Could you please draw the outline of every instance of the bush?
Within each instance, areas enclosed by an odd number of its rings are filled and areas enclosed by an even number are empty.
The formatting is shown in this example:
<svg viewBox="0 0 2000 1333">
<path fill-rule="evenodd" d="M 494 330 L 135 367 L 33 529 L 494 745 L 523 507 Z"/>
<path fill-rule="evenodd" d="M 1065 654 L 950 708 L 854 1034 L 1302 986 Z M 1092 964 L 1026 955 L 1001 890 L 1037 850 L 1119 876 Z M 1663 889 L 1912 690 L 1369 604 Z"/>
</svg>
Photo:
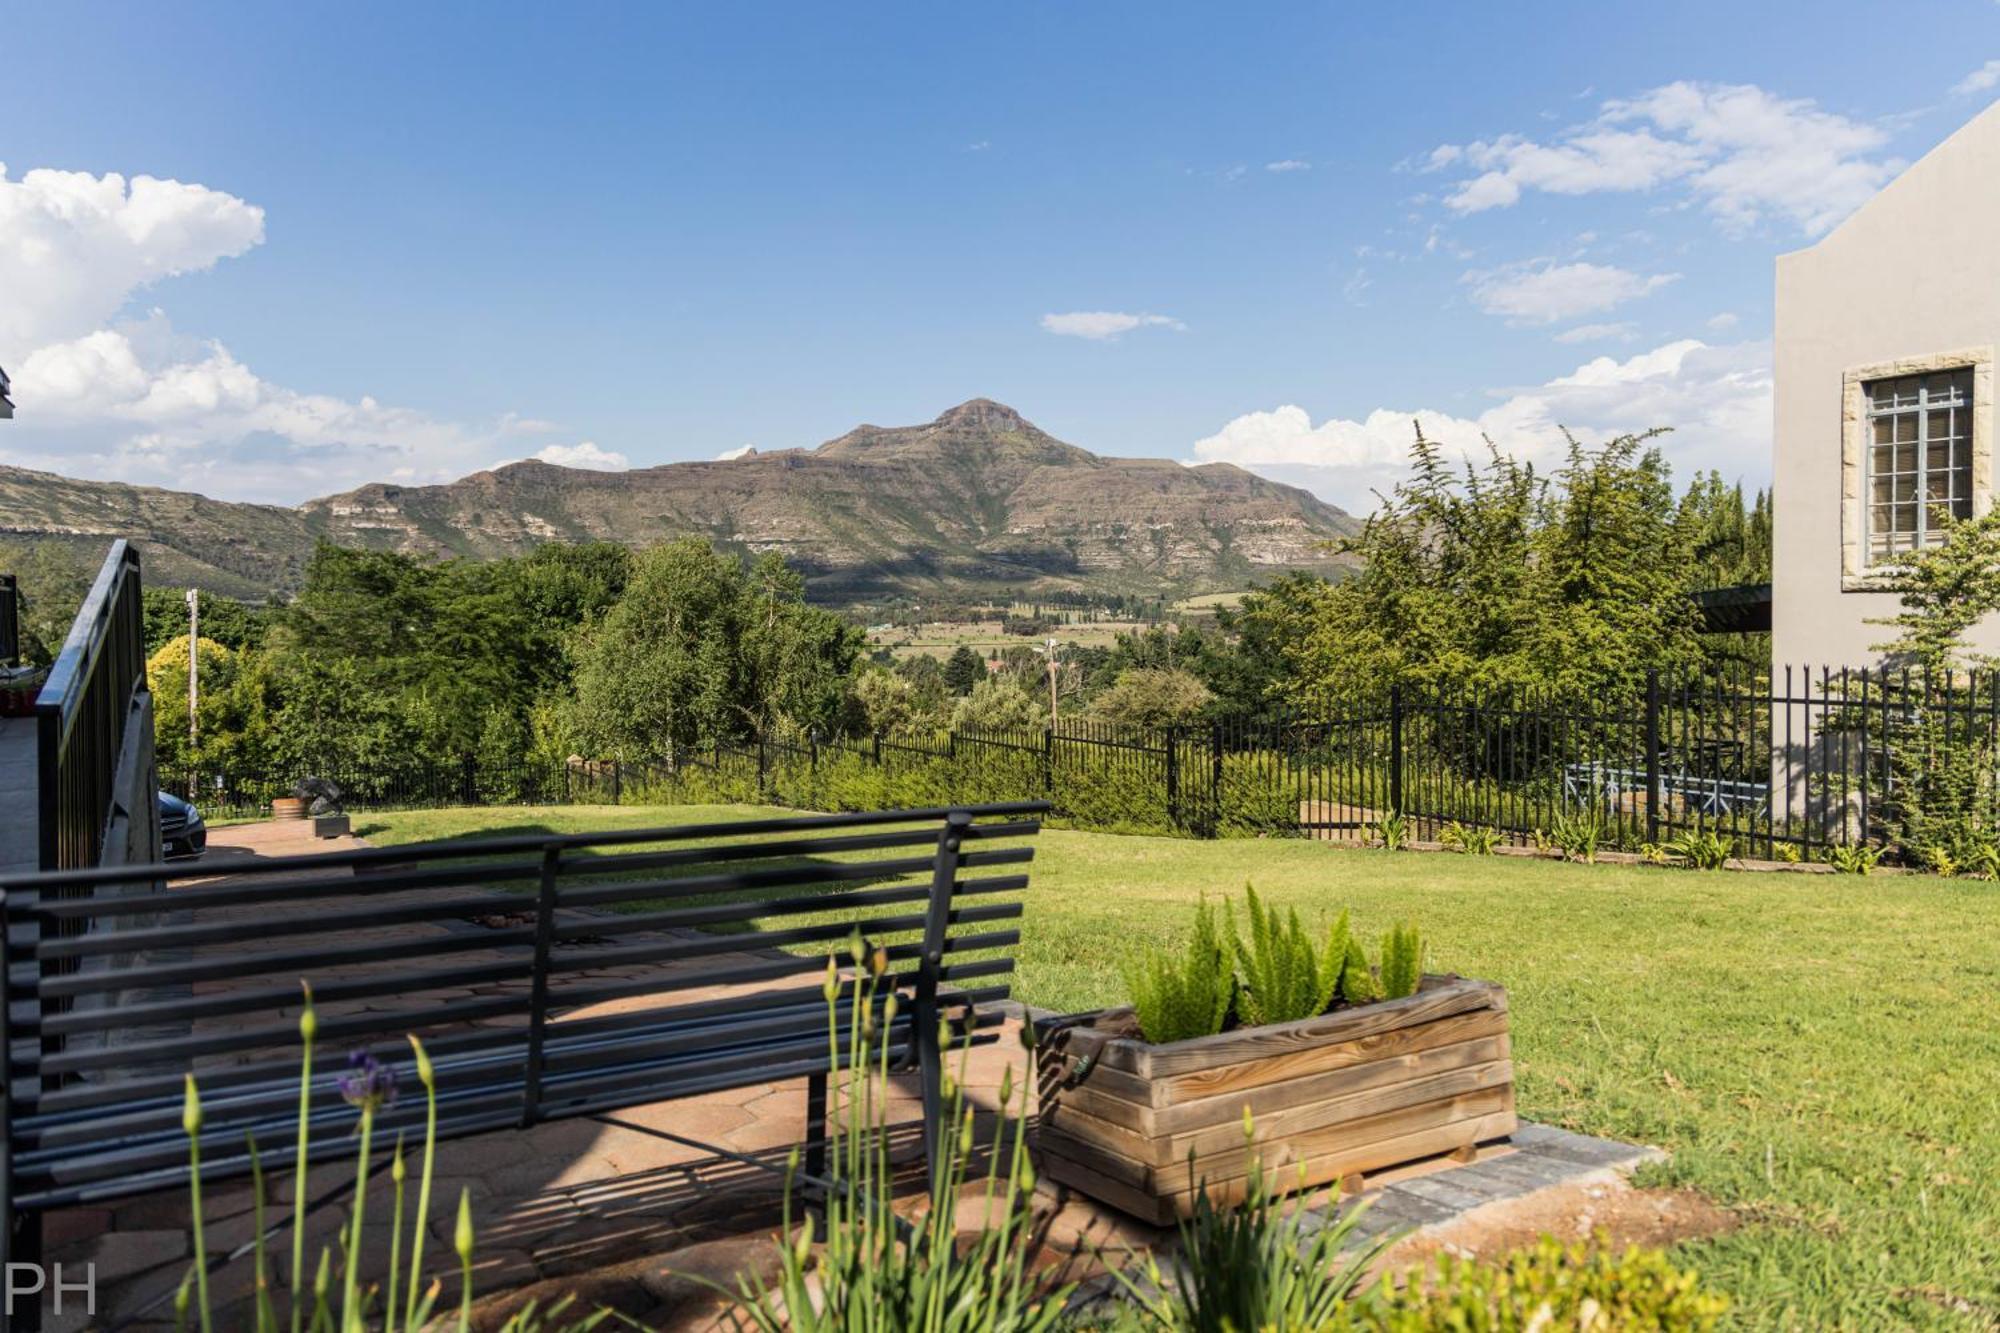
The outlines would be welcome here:
<svg viewBox="0 0 2000 1333">
<path fill-rule="evenodd" d="M 1552 823 L 1550 832 L 1554 842 L 1565 858 L 1592 863 L 1604 834 L 1603 820 L 1594 810 L 1579 814 L 1558 813 Z"/>
<path fill-rule="evenodd" d="M 1828 847 L 1825 860 L 1837 873 L 1864 876 L 1871 874 L 1881 856 L 1879 849 L 1866 844 L 1842 844 Z"/>
<path fill-rule="evenodd" d="M 1410 838 L 1409 825 L 1401 813 L 1390 812 L 1375 820 L 1372 827 L 1381 847 L 1385 850 L 1393 851 L 1400 850 L 1408 845 Z"/>
<path fill-rule="evenodd" d="M 1455 821 L 1446 825 L 1440 836 L 1440 841 L 1443 846 L 1471 855 L 1492 855 L 1503 839 L 1503 835 L 1495 828 L 1479 825 L 1466 826 Z"/>
<path fill-rule="evenodd" d="M 1290 836 L 1299 833 L 1299 796 L 1271 755 L 1240 754 L 1224 756 L 1217 822 L 1218 832 L 1225 836 Z"/>
<path fill-rule="evenodd" d="M 1221 1032 L 1236 989 L 1229 953 L 1217 929 L 1214 911 L 1205 899 L 1198 905 L 1194 930 L 1183 953 L 1177 958 L 1154 949 L 1127 969 L 1125 978 L 1142 1036 L 1149 1043 L 1162 1044 Z"/>
<path fill-rule="evenodd" d="M 1421 936 L 1409 922 L 1400 922 L 1383 937 L 1380 988 L 1383 999 L 1396 999 L 1415 994 L 1420 985 L 1423 971 L 1423 947 Z"/>
<path fill-rule="evenodd" d="M 1281 922 L 1276 909 L 1265 909 L 1251 886 L 1246 885 L 1250 933 L 1248 943 L 1236 931 L 1233 909 L 1224 906 L 1241 977 L 1238 1001 L 1240 1019 L 1250 1026 L 1294 1021 L 1326 1012 L 1337 991 L 1346 954 L 1350 918 L 1344 911 L 1317 950 L 1301 925 L 1295 908 Z"/>
<path fill-rule="evenodd" d="M 1619 1255 L 1579 1243 L 1566 1246 L 1546 1235 L 1536 1247 L 1517 1253 L 1498 1263 L 1482 1263 L 1441 1253 L 1434 1266 L 1412 1270 L 1398 1286 L 1388 1277 L 1319 1327 L 1332 1333 L 1426 1333 L 1430 1330 L 1660 1330 L 1664 1333 L 1685 1333 L 1713 1329 L 1729 1306 L 1725 1297 L 1704 1288 L 1696 1272 L 1676 1268 L 1660 1250 L 1629 1247 Z"/>
<path fill-rule="evenodd" d="M 1382 991 L 1368 962 L 1364 947 L 1357 936 L 1349 933 L 1339 987 L 1339 995 L 1347 1004 L 1356 1005 L 1372 1003 L 1383 998 Z"/>
<path fill-rule="evenodd" d="M 1707 870 L 1723 868 L 1734 851 L 1733 841 L 1707 829 L 1695 829 L 1668 841 L 1663 849 L 1669 854 L 1680 858 L 1688 868 Z"/>
</svg>

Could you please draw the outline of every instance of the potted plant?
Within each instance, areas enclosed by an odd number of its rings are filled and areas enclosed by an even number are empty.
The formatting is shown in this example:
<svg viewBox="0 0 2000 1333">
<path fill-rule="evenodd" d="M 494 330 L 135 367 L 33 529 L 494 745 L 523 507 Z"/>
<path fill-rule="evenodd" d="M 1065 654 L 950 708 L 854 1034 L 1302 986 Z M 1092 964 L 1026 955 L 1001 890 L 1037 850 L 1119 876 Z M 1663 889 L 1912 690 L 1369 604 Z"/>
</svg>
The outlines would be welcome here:
<svg viewBox="0 0 2000 1333">
<path fill-rule="evenodd" d="M 1493 983 L 1423 971 L 1423 940 L 1408 924 L 1387 933 L 1374 967 L 1344 912 L 1321 941 L 1310 937 L 1293 911 L 1282 917 L 1248 893 L 1248 936 L 1237 934 L 1234 910 L 1225 903 L 1222 922 L 1204 901 L 1182 952 L 1151 955 L 1126 972 L 1131 1005 L 1037 1023 L 1041 1115 L 1036 1137 L 1042 1172 L 1104 1203 L 1160 1226 L 1191 1213 L 1203 1187 L 1217 1204 L 1243 1198 L 1257 1161 L 1270 1176 L 1308 1188 L 1337 1181 L 1359 1189 L 1360 1175 L 1448 1153 L 1467 1155 L 1479 1144 L 1509 1136 L 1517 1127 L 1505 989 Z"/>
<path fill-rule="evenodd" d="M 37 699 L 47 673 L 45 668 L 20 668 L 0 666 L 0 717 L 26 717 L 34 714 Z"/>
</svg>

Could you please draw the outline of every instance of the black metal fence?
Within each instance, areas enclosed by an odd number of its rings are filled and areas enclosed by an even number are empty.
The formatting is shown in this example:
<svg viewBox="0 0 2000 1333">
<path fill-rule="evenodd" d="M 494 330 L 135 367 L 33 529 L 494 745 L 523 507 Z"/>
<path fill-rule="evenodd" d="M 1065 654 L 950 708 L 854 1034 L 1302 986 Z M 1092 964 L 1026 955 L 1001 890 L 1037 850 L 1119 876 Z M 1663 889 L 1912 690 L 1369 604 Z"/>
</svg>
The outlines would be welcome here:
<svg viewBox="0 0 2000 1333">
<path fill-rule="evenodd" d="M 1436 839 L 1451 824 L 1492 828 L 1516 844 L 1534 843 L 1566 820 L 1595 822 L 1607 847 L 1665 843 L 1697 829 L 1729 839 L 1739 855 L 1816 857 L 1835 844 L 1904 842 L 1913 818 L 1949 805 L 1992 829 L 2000 780 L 2000 678 L 1984 673 L 1932 677 L 1891 669 L 1797 669 L 1675 678 L 1655 671 L 1587 698 L 1534 688 L 1387 689 L 1312 715 L 1289 713 L 1157 729 L 1122 729 L 1074 719 L 1036 730 L 930 730 L 831 740 L 774 736 L 680 749 L 660 761 L 485 765 L 473 760 L 333 776 L 356 808 L 497 804 L 746 802 L 831 810 L 933 805 L 965 800 L 1049 799 L 1056 818 L 1074 827 L 1196 836 L 1314 836 L 1364 838 L 1394 812 L 1417 840 Z M 248 815 L 289 791 L 298 774 L 193 776 L 203 809 Z"/>
<path fill-rule="evenodd" d="M 145 672 L 145 641 L 139 553 L 122 539 L 113 546 L 79 612 L 65 644 L 50 669 L 37 699 L 41 864 L 46 871 L 100 865 L 118 811 L 157 823 L 152 803 L 152 749 Z"/>
</svg>

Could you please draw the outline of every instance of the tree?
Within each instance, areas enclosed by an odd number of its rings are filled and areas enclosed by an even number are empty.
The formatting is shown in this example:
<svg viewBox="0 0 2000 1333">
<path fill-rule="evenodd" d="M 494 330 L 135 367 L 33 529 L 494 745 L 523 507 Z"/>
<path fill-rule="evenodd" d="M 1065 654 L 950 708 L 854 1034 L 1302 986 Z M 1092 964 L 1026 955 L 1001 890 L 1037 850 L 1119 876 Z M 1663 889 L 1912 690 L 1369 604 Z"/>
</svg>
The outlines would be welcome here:
<svg viewBox="0 0 2000 1333">
<path fill-rule="evenodd" d="M 856 702 L 861 714 L 863 727 L 869 734 L 881 734 L 901 730 L 909 725 L 914 715 L 912 705 L 915 690 L 908 678 L 889 670 L 871 669 L 862 672 L 854 681 L 853 689 Z"/>
<path fill-rule="evenodd" d="M 1938 864 L 1968 864 L 2000 838 L 2000 789 L 1996 789 L 1996 740 L 1989 725 L 1993 691 L 1991 677 L 1973 674 L 2000 666 L 1992 656 L 1971 651 L 1963 642 L 1967 630 L 2000 611 L 2000 507 L 1975 518 L 1957 522 L 1945 511 L 1933 516 L 1945 536 L 1939 545 L 1896 555 L 1886 571 L 1901 599 L 1896 615 L 1872 622 L 1900 630 L 1891 642 L 1875 646 L 1894 663 L 1914 669 L 1914 679 L 1884 670 L 1881 686 L 1883 704 L 1901 694 L 1901 706 L 1868 710 L 1853 721 L 1860 729 L 1874 732 L 1877 752 L 1886 755 L 1893 779 L 1876 812 L 1894 827 L 1896 840 L 1910 852 Z"/>
<path fill-rule="evenodd" d="M 1287 636 L 1288 696 L 1310 708 L 1327 708 L 1397 681 L 1422 685 L 1545 686 L 1580 695 L 1629 686 L 1634 674 L 1648 667 L 1675 668 L 1704 660 L 1690 593 L 1694 581 L 1686 533 L 1677 525 L 1668 469 L 1647 435 L 1622 437 L 1590 449 L 1571 439 L 1563 465 L 1551 478 L 1490 446 L 1486 460 L 1454 473 L 1438 446 L 1416 432 L 1412 473 L 1345 547 L 1363 559 L 1355 578 L 1311 590 L 1291 610 L 1305 632 Z"/>
<path fill-rule="evenodd" d="M 939 719 L 945 711 L 946 701 L 950 696 L 942 664 L 930 654 L 915 654 L 898 662 L 893 670 L 910 684 L 909 707 L 913 718 Z"/>
<path fill-rule="evenodd" d="M 1901 597 L 1897 614 L 1870 622 L 1900 629 L 1896 639 L 1874 647 L 1895 660 L 1938 674 L 1959 667 L 1991 667 L 1996 659 L 1966 649 L 1963 635 L 1985 618 L 2000 611 L 2000 506 L 1972 520 L 1956 521 L 1942 510 L 1931 520 L 1942 528 L 1945 539 L 1938 545 L 1896 554 L 1889 563 L 1886 575 Z"/>
<path fill-rule="evenodd" d="M 1153 729 L 1186 724 L 1197 718 L 1214 697 L 1196 676 L 1185 670 L 1137 668 L 1123 672 L 1114 685 L 1091 702 L 1090 714 L 1093 719 L 1122 727 Z"/>
<path fill-rule="evenodd" d="M 600 621 L 579 632 L 574 710 L 575 735 L 595 754 L 642 761 L 667 758 L 675 748 L 773 731 L 832 731 L 845 704 L 847 679 L 862 648 L 863 633 L 830 613 L 805 605 L 802 580 L 776 557 L 766 557 L 748 572 L 736 558 L 713 550 L 704 540 L 687 538 L 652 548 L 639 556 L 622 596 Z"/>
<path fill-rule="evenodd" d="M 980 680 L 966 697 L 959 701 L 950 716 L 953 729 L 979 731 L 1040 730 L 1047 724 L 1043 706 L 1038 700 L 1009 680 L 997 677 Z"/>
<path fill-rule="evenodd" d="M 951 654 L 944 667 L 944 685 L 954 695 L 963 697 L 969 694 L 977 683 L 988 675 L 983 658 L 971 647 L 961 644 Z"/>
<path fill-rule="evenodd" d="M 266 618 L 261 610 L 229 597 L 202 591 L 200 595 L 200 635 L 232 650 L 258 646 L 263 640 Z M 184 637 L 188 630 L 188 610 L 185 589 L 147 585 L 143 592 L 143 610 L 148 653 L 154 652 L 175 638 Z"/>
</svg>

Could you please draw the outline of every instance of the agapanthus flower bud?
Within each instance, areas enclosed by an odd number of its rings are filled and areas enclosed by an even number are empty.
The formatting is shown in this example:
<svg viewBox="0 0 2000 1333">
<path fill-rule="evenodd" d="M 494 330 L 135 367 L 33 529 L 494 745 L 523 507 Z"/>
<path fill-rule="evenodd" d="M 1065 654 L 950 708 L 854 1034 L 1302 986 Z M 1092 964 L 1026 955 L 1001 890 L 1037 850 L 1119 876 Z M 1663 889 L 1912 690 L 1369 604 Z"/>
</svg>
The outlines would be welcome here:
<svg viewBox="0 0 2000 1333">
<path fill-rule="evenodd" d="M 396 1078 L 393 1067 L 383 1063 L 364 1049 L 349 1053 L 347 1072 L 338 1077 L 337 1084 L 344 1101 L 358 1110 L 372 1112 L 394 1104 L 397 1094 Z"/>
</svg>

